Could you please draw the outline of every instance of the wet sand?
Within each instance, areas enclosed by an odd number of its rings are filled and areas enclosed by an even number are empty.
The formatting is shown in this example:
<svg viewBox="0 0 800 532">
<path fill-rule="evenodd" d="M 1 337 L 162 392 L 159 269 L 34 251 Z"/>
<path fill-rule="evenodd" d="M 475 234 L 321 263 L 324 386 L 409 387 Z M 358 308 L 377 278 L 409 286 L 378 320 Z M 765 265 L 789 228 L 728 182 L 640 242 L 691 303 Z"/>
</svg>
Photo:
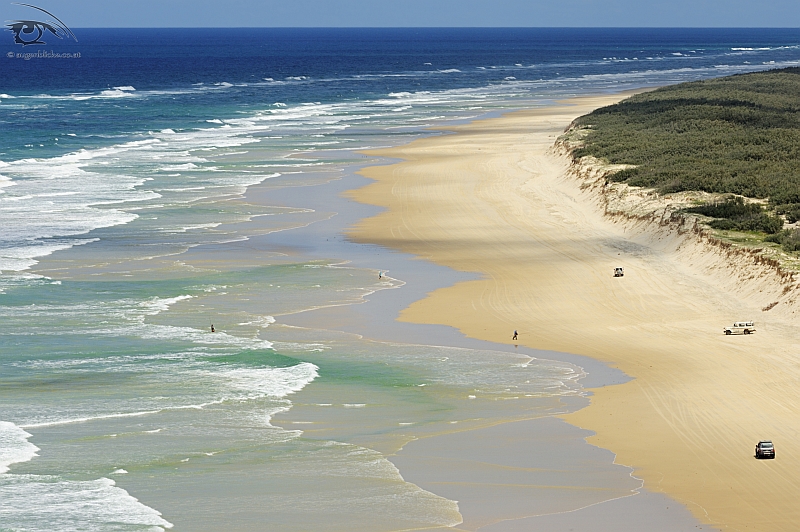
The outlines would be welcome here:
<svg viewBox="0 0 800 532">
<path fill-rule="evenodd" d="M 576 353 L 610 363 L 634 379 L 628 383 L 596 389 L 589 407 L 563 417 L 570 423 L 597 432 L 588 442 L 617 453 L 616 463 L 631 465 L 648 490 L 666 494 L 684 504 L 703 523 L 732 530 L 795 530 L 800 519 L 800 480 L 792 473 L 799 470 L 800 368 L 796 354 L 800 341 L 789 316 L 760 311 L 775 290 L 754 271 L 754 282 L 763 282 L 761 289 L 737 285 L 724 258 L 673 235 L 640 230 L 605 217 L 572 176 L 566 175 L 569 161 L 551 149 L 557 137 L 573 119 L 620 96 L 575 99 L 564 104 L 450 128 L 457 133 L 426 139 L 375 154 L 402 159 L 402 163 L 363 170 L 376 182 L 351 194 L 356 200 L 388 209 L 356 225 L 350 234 L 353 239 L 400 250 L 460 271 L 480 274 L 480 278 L 436 290 L 401 313 L 402 322 L 451 325 L 472 338 L 508 344 L 513 330 L 520 331 L 520 344 L 533 348 Z M 722 326 L 743 318 L 758 320 L 759 333 L 749 336 L 723 336 Z M 755 461 L 752 447 L 761 437 L 775 440 L 778 456 L 775 461 Z M 616 265 L 626 268 L 625 278 L 612 278 Z"/>
</svg>

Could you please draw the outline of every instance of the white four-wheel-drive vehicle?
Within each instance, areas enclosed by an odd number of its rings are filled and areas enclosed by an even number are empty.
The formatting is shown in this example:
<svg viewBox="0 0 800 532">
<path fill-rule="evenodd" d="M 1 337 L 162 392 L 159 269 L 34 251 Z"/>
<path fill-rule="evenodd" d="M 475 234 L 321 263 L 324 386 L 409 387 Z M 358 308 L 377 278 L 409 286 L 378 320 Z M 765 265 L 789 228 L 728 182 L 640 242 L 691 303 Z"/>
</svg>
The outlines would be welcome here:
<svg viewBox="0 0 800 532">
<path fill-rule="evenodd" d="M 757 332 L 754 325 L 754 322 L 734 322 L 733 326 L 723 328 L 723 330 L 725 335 L 738 334 L 749 334 Z"/>
<path fill-rule="evenodd" d="M 624 276 L 624 271 L 622 267 L 617 267 L 615 268 L 614 269 L 614 277 L 620 277 Z"/>
</svg>

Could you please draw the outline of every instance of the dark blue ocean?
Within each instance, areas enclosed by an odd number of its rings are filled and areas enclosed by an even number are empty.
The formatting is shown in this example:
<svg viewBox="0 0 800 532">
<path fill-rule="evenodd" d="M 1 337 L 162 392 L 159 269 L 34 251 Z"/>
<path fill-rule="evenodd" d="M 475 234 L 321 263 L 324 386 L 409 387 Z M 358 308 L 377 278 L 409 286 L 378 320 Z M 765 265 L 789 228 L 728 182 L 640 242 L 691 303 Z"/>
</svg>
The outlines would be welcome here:
<svg viewBox="0 0 800 532">
<path fill-rule="evenodd" d="M 49 38 L 45 46 L 15 46 L 9 32 L 0 43 L 0 93 L 25 98 L 27 105 L 4 98 L 0 139 L 0 160 L 6 161 L 34 154 L 61 154 L 73 149 L 106 145 L 96 137 L 135 135 L 150 130 L 202 127 L 209 115 L 233 116 L 264 111 L 277 102 L 292 106 L 311 103 L 336 104 L 371 101 L 399 93 L 479 91 L 514 102 L 556 94 L 608 90 L 629 86 L 658 85 L 791 64 L 798 60 L 799 29 L 602 29 L 513 28 L 496 29 L 75 29 L 79 42 Z M 79 59 L 7 59 L 7 53 L 31 53 L 40 50 L 81 54 Z M 139 94 L 119 102 L 115 87 L 134 87 Z M 80 126 L 82 139 L 63 138 L 65 131 Z"/>
<path fill-rule="evenodd" d="M 311 254 L 303 245 L 248 247 L 259 236 L 322 224 L 338 213 L 308 206 L 319 185 L 347 178 L 355 166 L 370 162 L 359 150 L 400 144 L 431 133 L 429 127 L 538 106 L 569 96 L 615 92 L 800 64 L 800 29 L 90 29 L 71 28 L 78 41 L 44 35 L 45 45 L 16 45 L 10 32 L 0 32 L 0 481 L 0 530 L 112 530 L 215 529 L 256 507 L 279 530 L 400 530 L 448 526 L 461 522 L 457 504 L 406 482 L 382 454 L 352 441 L 477 417 L 504 419 L 557 412 L 562 398 L 580 394 L 580 367 L 501 353 L 415 345 L 389 345 L 331 332 L 282 326 L 281 317 L 317 308 L 354 304 L 378 290 L 402 289 L 402 277 L 376 276 L 382 263 L 350 265 L 348 256 Z M 313 405 L 352 428 L 352 437 L 311 438 L 300 424 L 290 430 L 271 425 L 272 417 L 293 408 L 292 398 L 301 390 L 316 393 Z M 270 202 L 268 191 L 304 190 L 288 200 Z M 262 500 L 238 491 L 245 473 Z"/>
</svg>

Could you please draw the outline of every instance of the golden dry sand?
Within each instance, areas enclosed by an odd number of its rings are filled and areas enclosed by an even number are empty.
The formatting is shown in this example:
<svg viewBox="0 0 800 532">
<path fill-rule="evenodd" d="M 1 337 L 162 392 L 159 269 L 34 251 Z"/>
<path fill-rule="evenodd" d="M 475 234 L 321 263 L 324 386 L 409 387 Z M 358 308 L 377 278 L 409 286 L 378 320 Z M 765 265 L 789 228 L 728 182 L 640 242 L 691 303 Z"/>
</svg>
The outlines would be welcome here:
<svg viewBox="0 0 800 532">
<path fill-rule="evenodd" d="M 569 161 L 550 148 L 573 118 L 620 99 L 621 95 L 577 99 L 542 109 L 515 113 L 454 128 L 455 134 L 446 134 L 376 153 L 405 161 L 362 171 L 376 182 L 351 194 L 355 200 L 389 208 L 386 212 L 357 224 L 350 237 L 409 252 L 455 269 L 482 273 L 484 278 L 435 291 L 401 313 L 402 321 L 452 325 L 472 337 L 509 344 L 516 328 L 524 345 L 585 355 L 609 362 L 635 379 L 626 384 L 594 390 L 591 406 L 565 418 L 571 423 L 597 432 L 589 441 L 617 453 L 617 462 L 633 466 L 647 489 L 664 492 L 683 503 L 702 521 L 728 530 L 797 531 L 800 527 L 800 340 L 790 316 L 760 311 L 776 287 L 756 275 L 749 286 L 738 285 L 720 257 L 673 234 L 650 232 L 608 219 L 567 171 Z M 751 336 L 723 336 L 721 327 L 746 318 L 758 321 L 759 331 Z M 763 437 L 775 441 L 777 460 L 754 460 L 753 445 Z M 625 266 L 625 278 L 612 278 L 614 266 Z"/>
</svg>

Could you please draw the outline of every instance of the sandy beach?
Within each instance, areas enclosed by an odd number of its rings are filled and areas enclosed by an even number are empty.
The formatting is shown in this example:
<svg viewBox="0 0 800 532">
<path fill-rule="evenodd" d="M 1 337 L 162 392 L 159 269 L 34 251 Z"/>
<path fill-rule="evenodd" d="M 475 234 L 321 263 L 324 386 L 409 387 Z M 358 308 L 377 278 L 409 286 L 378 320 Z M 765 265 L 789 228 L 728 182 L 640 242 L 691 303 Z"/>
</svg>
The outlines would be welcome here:
<svg viewBox="0 0 800 532">
<path fill-rule="evenodd" d="M 625 384 L 594 388 L 590 406 L 564 417 L 569 424 L 596 432 L 587 441 L 616 454 L 616 463 L 631 466 L 649 492 L 663 493 L 685 505 L 702 523 L 728 530 L 795 531 L 800 518 L 799 456 L 800 366 L 796 353 L 800 339 L 793 327 L 793 314 L 779 305 L 769 312 L 760 310 L 784 295 L 777 277 L 744 261 L 734 262 L 685 233 L 605 216 L 593 190 L 582 190 L 580 180 L 570 173 L 570 160 L 552 146 L 573 118 L 623 98 L 624 94 L 567 100 L 552 106 L 448 128 L 448 133 L 370 154 L 402 159 L 401 163 L 365 169 L 362 173 L 376 182 L 349 194 L 357 201 L 387 208 L 383 213 L 360 222 L 349 232 L 352 239 L 403 251 L 460 271 L 477 273 L 481 277 L 436 290 L 401 313 L 401 321 L 453 326 L 471 338 L 509 344 L 514 330 L 520 331 L 519 345 L 588 356 L 606 362 L 634 379 Z M 757 320 L 758 333 L 750 336 L 723 336 L 722 327 L 738 320 Z M 753 458 L 753 446 L 760 439 L 774 440 L 778 459 L 764 462 Z M 612 277 L 615 266 L 625 267 L 625 278 Z M 411 479 L 425 489 L 437 489 Z M 504 529 L 517 530 L 508 522 Z"/>
</svg>

